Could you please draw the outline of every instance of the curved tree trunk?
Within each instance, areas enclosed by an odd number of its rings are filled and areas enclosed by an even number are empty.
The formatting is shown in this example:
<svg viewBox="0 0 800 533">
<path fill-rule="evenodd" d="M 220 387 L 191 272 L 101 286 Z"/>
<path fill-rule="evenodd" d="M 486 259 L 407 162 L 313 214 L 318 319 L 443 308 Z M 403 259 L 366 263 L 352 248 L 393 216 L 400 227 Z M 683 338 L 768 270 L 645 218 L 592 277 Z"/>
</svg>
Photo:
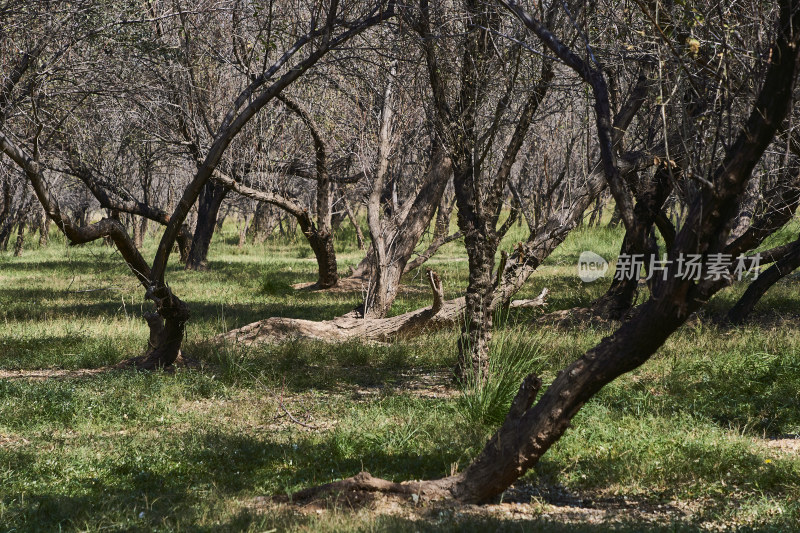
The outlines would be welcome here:
<svg viewBox="0 0 800 533">
<path fill-rule="evenodd" d="M 768 269 L 751 282 L 743 295 L 729 311 L 727 315 L 727 321 L 732 324 L 740 324 L 748 317 L 756 305 L 767 291 L 781 279 L 800 267 L 800 241 L 795 241 L 786 254 L 781 257 Z"/>
<path fill-rule="evenodd" d="M 171 367 L 182 354 L 181 347 L 185 331 L 185 325 L 190 316 L 188 306 L 171 292 L 167 287 L 162 287 L 159 292 L 164 296 L 156 297 L 157 305 L 157 312 L 147 312 L 143 315 L 150 329 L 148 347 L 144 355 L 130 359 L 119 364 L 118 367 L 132 366 L 144 370 L 151 370 Z"/>
<path fill-rule="evenodd" d="M 307 230 L 303 227 L 303 233 L 307 238 L 311 247 L 314 252 L 318 267 L 318 276 L 317 287 L 323 289 L 332 287 L 336 285 L 338 281 L 338 267 L 334 245 L 333 235 L 331 231 L 320 231 L 312 226 Z"/>
</svg>

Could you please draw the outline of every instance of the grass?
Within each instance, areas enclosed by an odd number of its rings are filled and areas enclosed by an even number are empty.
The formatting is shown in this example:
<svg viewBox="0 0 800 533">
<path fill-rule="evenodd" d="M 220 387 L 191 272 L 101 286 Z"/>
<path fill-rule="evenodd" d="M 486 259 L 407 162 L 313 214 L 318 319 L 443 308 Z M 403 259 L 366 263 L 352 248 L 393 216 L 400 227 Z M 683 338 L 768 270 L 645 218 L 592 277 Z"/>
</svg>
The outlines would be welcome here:
<svg viewBox="0 0 800 533">
<path fill-rule="evenodd" d="M 455 361 L 456 331 L 445 331 L 382 346 L 304 342 L 249 348 L 214 346 L 211 336 L 270 315 L 325 320 L 355 307 L 361 295 L 294 292 L 291 283 L 314 281 L 315 264 L 304 243 L 273 240 L 239 249 L 231 227 L 212 243 L 209 273 L 186 272 L 173 262 L 166 279 L 193 311 L 184 348 L 203 362 L 204 369 L 167 374 L 125 371 L 70 378 L 0 380 L 0 531 L 404 531 L 483 531 L 488 530 L 605 531 L 610 524 L 561 525 L 546 521 L 544 504 L 523 519 L 431 507 L 411 514 L 389 515 L 335 508 L 315 514 L 270 505 L 260 511 L 254 498 L 292 491 L 369 470 L 372 474 L 396 480 L 438 477 L 466 467 L 499 422 L 523 375 L 534 370 L 548 383 L 559 369 L 611 331 L 586 324 L 566 332 L 530 326 L 537 311 L 521 309 L 501 318 L 493 344 L 494 377 L 484 391 L 454 389 L 448 374 Z M 800 337 L 796 321 L 774 322 L 775 314 L 786 317 L 797 304 L 796 280 L 789 277 L 769 293 L 749 325 L 725 330 L 698 321 L 679 330 L 650 362 L 608 386 L 582 410 L 565 436 L 524 479 L 532 485 L 595 498 L 686 506 L 692 515 L 658 525 L 626 518 L 613 526 L 621 531 L 692 531 L 713 526 L 776 531 L 793 530 L 800 519 L 800 457 L 768 448 L 769 438 L 800 432 Z M 146 337 L 143 294 L 113 249 L 97 244 L 69 248 L 58 237 L 45 249 L 28 243 L 21 258 L 0 253 L 0 371 L 97 368 L 142 352 Z M 545 286 L 551 289 L 551 310 L 586 304 L 603 291 L 609 278 L 585 285 L 576 276 L 578 254 L 587 248 L 613 260 L 622 237 L 619 229 L 590 229 L 573 234 L 528 282 L 521 297 L 533 297 Z M 442 277 L 448 298 L 463 291 L 467 272 L 461 243 L 450 243 L 429 263 Z M 362 258 L 352 235 L 340 235 L 336 245 L 342 271 Z M 429 303 L 425 290 L 402 293 L 392 312 L 397 313 Z M 709 313 L 725 310 L 744 289 L 738 285 L 711 302 Z M 299 419 L 318 428 L 313 430 L 289 422 L 278 399 Z M 504 247 L 524 238 L 521 228 L 513 227 Z M 425 289 L 425 281 L 412 272 L 405 283 Z M 148 240 L 145 252 L 152 255 L 156 242 Z"/>
</svg>

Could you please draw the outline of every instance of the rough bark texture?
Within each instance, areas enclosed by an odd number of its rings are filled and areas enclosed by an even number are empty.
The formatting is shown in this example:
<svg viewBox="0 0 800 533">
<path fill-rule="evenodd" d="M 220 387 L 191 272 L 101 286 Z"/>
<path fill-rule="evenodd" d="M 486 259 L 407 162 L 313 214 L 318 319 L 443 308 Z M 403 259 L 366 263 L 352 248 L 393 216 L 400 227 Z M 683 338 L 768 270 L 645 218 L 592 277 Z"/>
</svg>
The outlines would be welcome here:
<svg viewBox="0 0 800 533">
<path fill-rule="evenodd" d="M 185 270 L 198 270 L 203 271 L 208 269 L 207 259 L 209 247 L 215 230 L 220 207 L 228 191 L 227 188 L 213 181 L 209 181 L 205 184 L 198 200 L 198 214 L 196 226 L 187 260 L 185 266 Z"/>
<path fill-rule="evenodd" d="M 650 258 L 658 254 L 658 247 L 654 238 L 647 238 L 650 234 L 656 218 L 672 189 L 670 171 L 666 164 L 662 163 L 645 189 L 637 196 L 637 200 L 634 210 L 634 223 L 638 226 L 636 236 L 626 231 L 620 251 L 620 255 L 643 254 L 645 264 L 649 264 Z M 638 276 L 624 278 L 615 276 L 607 292 L 591 304 L 591 310 L 595 315 L 612 320 L 618 320 L 624 316 L 633 305 L 639 283 Z M 639 242 L 634 242 L 635 238 L 639 238 Z"/>
<path fill-rule="evenodd" d="M 475 67 L 473 57 L 484 59 L 489 50 L 485 49 L 486 35 L 482 35 L 469 41 L 462 66 L 461 92 L 459 101 L 461 134 L 455 137 L 461 141 L 453 143 L 454 178 L 459 228 L 463 234 L 469 262 L 469 280 L 465 296 L 466 312 L 458 347 L 458 362 L 455 369 L 456 375 L 463 380 L 468 377 L 482 383 L 487 378 L 489 366 L 489 344 L 491 337 L 495 286 L 493 272 L 496 253 L 502 234 L 496 229 L 506 186 L 511 170 L 540 103 L 544 99 L 553 76 L 552 65 L 545 60 L 539 81 L 526 100 L 498 168 L 488 180 L 481 176 L 480 164 L 473 159 L 478 135 L 475 126 L 476 105 L 481 89 L 476 87 L 483 82 L 485 64 Z"/>
<path fill-rule="evenodd" d="M 49 242 L 50 219 L 48 218 L 46 213 L 44 213 L 41 218 L 41 221 L 39 229 L 39 246 L 42 247 L 46 246 Z"/>
<path fill-rule="evenodd" d="M 120 367 L 131 366 L 144 370 L 153 370 L 172 366 L 181 356 L 181 347 L 185 331 L 185 326 L 190 316 L 188 306 L 178 298 L 167 287 L 163 287 L 158 291 L 159 295 L 150 296 L 156 303 L 157 312 L 148 312 L 143 315 L 150 329 L 148 348 L 143 356 L 132 358 L 119 364 Z"/>
</svg>

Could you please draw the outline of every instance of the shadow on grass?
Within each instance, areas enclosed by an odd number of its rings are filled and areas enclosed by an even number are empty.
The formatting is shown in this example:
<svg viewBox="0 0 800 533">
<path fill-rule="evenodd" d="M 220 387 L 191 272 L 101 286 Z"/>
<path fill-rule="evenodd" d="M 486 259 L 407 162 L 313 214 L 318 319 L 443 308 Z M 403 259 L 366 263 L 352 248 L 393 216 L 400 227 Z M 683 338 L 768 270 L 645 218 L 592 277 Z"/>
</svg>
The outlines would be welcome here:
<svg viewBox="0 0 800 533">
<path fill-rule="evenodd" d="M 107 257 L 104 255 L 99 255 L 94 259 L 71 259 L 67 258 L 56 260 L 39 260 L 35 261 L 15 260 L 11 260 L 0 263 L 3 272 L 12 273 L 19 273 L 43 271 L 50 271 L 66 278 L 74 274 L 92 274 L 102 271 L 106 271 L 119 268 L 123 272 L 128 271 L 125 263 L 113 257 Z"/>
<path fill-rule="evenodd" d="M 139 442 L 99 461 L 104 478 L 87 477 L 65 480 L 60 484 L 47 483 L 40 491 L 35 484 L 26 486 L 24 498 L 11 487 L 4 489 L 4 526 L 14 531 L 48 531 L 114 524 L 113 529 L 135 530 L 191 523 L 208 514 L 208 506 L 232 496 L 246 500 L 255 496 L 284 493 L 358 472 L 363 460 L 342 456 L 332 438 L 314 442 L 302 442 L 298 445 L 280 444 L 268 440 L 269 435 L 256 436 L 224 433 L 212 430 L 204 433 L 191 433 L 174 440 L 163 437 L 159 443 Z M 400 478 L 437 475 L 445 458 L 434 456 L 420 458 L 413 454 L 389 455 L 376 451 L 363 458 L 364 463 L 383 466 L 377 474 Z M 58 475 L 42 471 L 43 456 L 38 466 L 29 458 L 22 462 L 28 475 Z M 247 524 L 254 516 L 240 514 L 223 520 L 223 523 Z M 14 461 L 26 459 L 19 454 L 14 454 Z"/>
<path fill-rule="evenodd" d="M 19 304 L 7 306 L 1 315 L 13 320 L 33 322 L 84 317 L 89 321 L 113 317 L 140 316 L 142 307 L 147 310 L 151 307 L 148 302 L 137 302 L 123 306 L 119 299 L 111 300 L 103 296 L 81 297 L 88 301 L 67 304 L 41 305 L 36 302 L 63 298 L 62 292 L 48 289 L 20 290 L 0 289 L 0 301 L 19 302 Z M 228 327 L 236 327 L 274 316 L 315 320 L 330 319 L 345 313 L 355 307 L 356 303 L 345 301 L 329 301 L 325 302 L 305 301 L 296 301 L 292 303 L 269 302 L 231 303 L 202 301 L 186 298 L 191 314 L 190 323 L 217 323 L 224 314 Z"/>
<path fill-rule="evenodd" d="M 372 516 L 367 523 L 364 518 L 340 509 L 332 516 L 299 515 L 280 508 L 272 508 L 260 513 L 244 506 L 255 497 L 284 493 L 352 475 L 365 468 L 375 475 L 393 480 L 434 478 L 440 476 L 442 466 L 455 458 L 454 452 L 426 453 L 424 458 L 412 453 L 387 453 L 374 449 L 364 456 L 355 457 L 343 455 L 333 438 L 310 438 L 295 444 L 279 444 L 260 437 L 214 430 L 188 434 L 174 440 L 165 439 L 156 446 L 141 443 L 122 450 L 123 455 L 106 459 L 106 479 L 84 478 L 64 484 L 62 489 L 26 490 L 24 500 L 17 494 L 5 493 L 4 526 L 15 531 L 52 531 L 62 529 L 95 529 L 102 525 L 117 530 L 145 530 L 191 526 L 191 531 L 238 531 L 253 526 L 282 529 L 303 524 L 313 527 L 317 524 L 336 530 L 337 524 L 353 531 L 541 531 L 554 532 L 647 531 L 707 531 L 702 523 L 677 522 L 653 524 L 626 517 L 626 510 L 636 511 L 636 506 L 621 510 L 611 521 L 560 523 L 548 517 L 525 518 L 488 516 L 462 512 L 460 508 L 410 508 L 420 517 L 390 516 Z M 789 525 L 778 516 L 756 529 L 760 531 L 783 531 Z M 31 471 L 31 459 L 15 453 L 14 460 L 27 461 L 25 471 Z M 230 507 L 230 499 L 238 500 L 239 509 Z M 215 517 L 212 524 L 196 523 L 209 521 L 209 516 Z"/>
</svg>

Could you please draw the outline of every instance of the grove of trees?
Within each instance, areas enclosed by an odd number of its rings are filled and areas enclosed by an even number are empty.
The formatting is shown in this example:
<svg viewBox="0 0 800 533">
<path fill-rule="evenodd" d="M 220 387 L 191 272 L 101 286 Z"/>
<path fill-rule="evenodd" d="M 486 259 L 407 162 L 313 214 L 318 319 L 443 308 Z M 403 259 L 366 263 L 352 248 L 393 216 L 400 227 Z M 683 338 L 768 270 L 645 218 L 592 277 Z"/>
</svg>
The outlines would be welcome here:
<svg viewBox="0 0 800 533">
<path fill-rule="evenodd" d="M 270 343 L 292 338 L 386 340 L 455 325 L 461 330 L 452 358 L 454 379 L 479 385 L 489 379 L 493 315 L 508 306 L 538 306 L 545 300 L 513 300 L 531 275 L 578 225 L 599 223 L 604 208 L 626 231 L 619 254 L 639 257 L 649 280 L 616 277 L 605 294 L 586 308 L 567 310 L 572 319 L 604 318 L 619 321 L 614 332 L 564 368 L 546 389 L 535 374 L 522 381 L 504 422 L 466 470 L 442 479 L 396 483 L 361 475 L 297 493 L 301 499 L 327 491 L 370 490 L 483 503 L 498 496 L 527 471 L 559 440 L 583 405 L 614 379 L 642 365 L 704 304 L 754 266 L 771 264 L 720 321 L 741 322 L 770 287 L 800 265 L 800 241 L 791 241 L 755 255 L 762 243 L 792 220 L 800 202 L 800 142 L 794 100 L 800 42 L 800 2 L 639 0 L 552 1 L 512 0 L 266 0 L 0 1 L 0 250 L 13 246 L 19 255 L 33 230 L 46 245 L 51 225 L 73 245 L 104 239 L 117 250 L 152 307 L 143 315 L 151 331 L 142 352 L 121 363 L 144 370 L 163 369 L 183 362 L 182 343 L 192 309 L 170 286 L 167 264 L 178 260 L 189 270 L 207 270 L 213 234 L 228 215 L 240 220 L 242 241 L 264 239 L 274 231 L 300 229 L 316 259 L 318 276 L 310 290 L 362 289 L 363 303 L 346 314 L 321 321 L 269 317 L 219 336 L 218 343 Z M 433 293 L 433 305 L 394 316 L 391 312 L 403 275 L 420 268 L 444 244 L 463 238 L 470 275 L 462 297 L 444 301 L 441 278 L 431 270 L 425 272 Z M 336 260 L 335 229 L 352 224 L 363 247 L 363 260 L 349 272 Z M 525 224 L 528 238 L 504 250 L 500 243 L 513 224 Z M 684 276 L 687 256 L 701 257 L 697 277 Z M 143 244 L 146 235 L 156 235 L 158 247 L 149 258 Z M 453 215 L 459 230 L 449 232 Z"/>
</svg>

